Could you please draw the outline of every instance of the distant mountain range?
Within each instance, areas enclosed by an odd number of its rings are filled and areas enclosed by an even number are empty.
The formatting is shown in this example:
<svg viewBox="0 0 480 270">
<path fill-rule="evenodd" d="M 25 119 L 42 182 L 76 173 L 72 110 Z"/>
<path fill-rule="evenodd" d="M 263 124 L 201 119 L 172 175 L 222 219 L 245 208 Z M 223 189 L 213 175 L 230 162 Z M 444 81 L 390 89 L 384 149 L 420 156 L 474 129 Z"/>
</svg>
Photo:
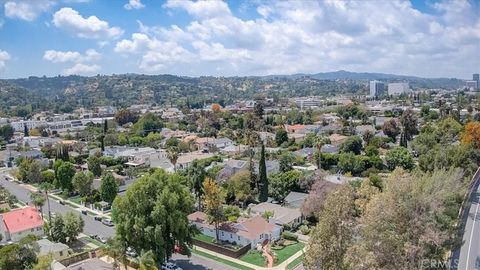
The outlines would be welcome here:
<svg viewBox="0 0 480 270">
<path fill-rule="evenodd" d="M 425 78 L 413 76 L 382 73 L 356 72 L 353 72 L 342 70 L 337 71 L 311 74 L 302 73 L 290 75 L 270 75 L 264 77 L 281 77 L 294 78 L 309 77 L 314 79 L 329 80 L 343 79 L 360 80 L 416 80 L 453 80 L 464 81 L 459 79 L 453 78 Z"/>
</svg>

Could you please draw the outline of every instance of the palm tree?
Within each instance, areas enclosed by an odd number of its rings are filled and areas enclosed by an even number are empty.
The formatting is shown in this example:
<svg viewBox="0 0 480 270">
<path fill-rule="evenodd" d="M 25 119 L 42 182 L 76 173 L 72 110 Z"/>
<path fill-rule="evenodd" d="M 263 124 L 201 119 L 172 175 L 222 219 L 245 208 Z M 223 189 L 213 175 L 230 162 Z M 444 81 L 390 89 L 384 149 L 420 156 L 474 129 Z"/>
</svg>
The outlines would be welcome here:
<svg viewBox="0 0 480 270">
<path fill-rule="evenodd" d="M 48 209 L 49 221 L 51 221 L 51 214 L 50 203 L 48 195 L 48 192 L 53 189 L 53 185 L 47 182 L 40 184 L 40 190 L 45 193 L 45 198 L 47 202 Z"/>
<path fill-rule="evenodd" d="M 146 252 L 142 252 L 142 253 L 138 260 L 139 266 L 138 270 L 158 270 L 153 252 L 150 250 Z"/>
<path fill-rule="evenodd" d="M 38 211 L 39 209 L 42 217 L 43 219 L 43 213 L 42 208 L 45 203 L 45 199 L 46 200 L 42 195 L 41 193 L 33 193 L 33 191 L 30 195 L 30 199 L 32 204 L 37 208 Z"/>
</svg>

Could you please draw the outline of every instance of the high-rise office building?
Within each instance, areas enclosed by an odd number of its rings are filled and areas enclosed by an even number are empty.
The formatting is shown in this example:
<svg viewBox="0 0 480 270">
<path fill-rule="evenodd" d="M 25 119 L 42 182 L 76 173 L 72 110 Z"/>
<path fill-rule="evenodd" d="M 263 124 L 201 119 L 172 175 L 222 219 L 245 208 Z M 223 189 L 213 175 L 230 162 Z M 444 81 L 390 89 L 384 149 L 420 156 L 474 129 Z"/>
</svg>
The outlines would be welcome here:
<svg viewBox="0 0 480 270">
<path fill-rule="evenodd" d="M 381 96 L 385 94 L 385 84 L 382 82 L 378 81 L 374 80 L 376 81 L 370 81 L 370 97 L 377 97 Z"/>
<path fill-rule="evenodd" d="M 473 80 L 477 82 L 477 89 L 479 89 L 480 87 L 480 76 L 477 72 L 477 74 L 473 74 Z"/>
<path fill-rule="evenodd" d="M 388 95 L 398 95 L 406 93 L 409 93 L 410 91 L 409 83 L 389 83 L 388 86 Z"/>
</svg>

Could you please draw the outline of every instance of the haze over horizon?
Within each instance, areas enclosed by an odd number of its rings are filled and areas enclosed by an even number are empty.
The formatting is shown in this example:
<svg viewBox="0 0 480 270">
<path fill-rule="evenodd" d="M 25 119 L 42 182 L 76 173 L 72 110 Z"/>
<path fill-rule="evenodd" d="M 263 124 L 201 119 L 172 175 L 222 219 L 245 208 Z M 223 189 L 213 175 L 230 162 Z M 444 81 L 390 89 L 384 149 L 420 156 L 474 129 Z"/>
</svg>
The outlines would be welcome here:
<svg viewBox="0 0 480 270">
<path fill-rule="evenodd" d="M 35 76 L 117 74 L 129 73 L 146 74 L 169 74 L 187 76 L 239 76 L 288 75 L 302 73 L 311 74 L 341 70 L 356 72 L 384 73 L 432 78 L 452 78 L 471 79 L 471 74 L 480 72 L 480 1 L 260 1 L 184 1 L 124 0 L 115 2 L 94 0 L 40 0 L 34 1 L 0 0 L 0 78 L 17 78 Z"/>
</svg>

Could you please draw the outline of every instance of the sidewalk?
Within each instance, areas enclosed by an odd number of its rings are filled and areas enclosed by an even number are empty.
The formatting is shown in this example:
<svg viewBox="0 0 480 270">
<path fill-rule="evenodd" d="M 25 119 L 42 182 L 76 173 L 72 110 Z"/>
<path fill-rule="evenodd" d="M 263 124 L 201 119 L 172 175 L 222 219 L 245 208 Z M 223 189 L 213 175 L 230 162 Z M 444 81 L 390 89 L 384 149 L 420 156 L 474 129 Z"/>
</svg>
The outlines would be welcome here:
<svg viewBox="0 0 480 270">
<path fill-rule="evenodd" d="M 259 270 L 285 270 L 289 263 L 291 262 L 300 256 L 305 252 L 306 248 L 306 247 L 303 249 L 299 251 L 289 258 L 280 264 L 274 267 L 270 268 L 264 267 L 260 267 L 256 265 L 245 262 L 241 260 L 237 259 L 224 255 L 196 246 L 194 246 L 194 249 L 226 260 L 254 269 Z"/>
</svg>

